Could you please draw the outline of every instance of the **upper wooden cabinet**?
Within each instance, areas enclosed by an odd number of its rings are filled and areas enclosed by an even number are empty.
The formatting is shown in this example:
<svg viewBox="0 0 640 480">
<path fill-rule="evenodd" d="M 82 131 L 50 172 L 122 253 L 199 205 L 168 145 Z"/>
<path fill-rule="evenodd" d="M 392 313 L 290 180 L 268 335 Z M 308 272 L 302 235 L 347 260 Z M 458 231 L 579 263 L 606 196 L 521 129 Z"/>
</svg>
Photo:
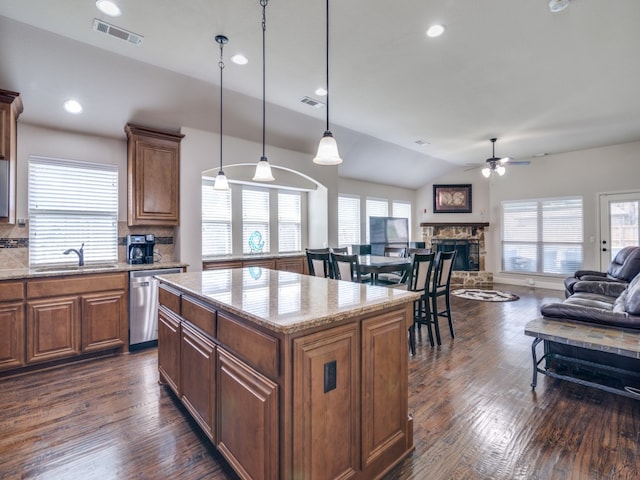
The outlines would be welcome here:
<svg viewBox="0 0 640 480">
<path fill-rule="evenodd" d="M 15 223 L 16 183 L 17 118 L 23 112 L 23 105 L 19 93 L 0 89 L 0 223 Z"/>
<path fill-rule="evenodd" d="M 125 128 L 128 140 L 128 226 L 140 225 L 175 226 L 179 224 L 180 142 L 184 135 L 176 133 L 161 131 L 133 124 L 127 124 Z"/>
</svg>

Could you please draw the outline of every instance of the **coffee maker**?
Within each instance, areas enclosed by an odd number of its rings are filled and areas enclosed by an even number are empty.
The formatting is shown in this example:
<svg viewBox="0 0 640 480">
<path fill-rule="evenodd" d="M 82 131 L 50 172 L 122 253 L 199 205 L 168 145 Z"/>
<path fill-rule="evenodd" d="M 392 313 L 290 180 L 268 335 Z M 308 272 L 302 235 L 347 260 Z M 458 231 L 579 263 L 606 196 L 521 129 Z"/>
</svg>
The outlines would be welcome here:
<svg viewBox="0 0 640 480">
<path fill-rule="evenodd" d="M 150 264 L 154 262 L 155 234 L 129 234 L 126 238 L 126 262 L 130 264 Z"/>
</svg>

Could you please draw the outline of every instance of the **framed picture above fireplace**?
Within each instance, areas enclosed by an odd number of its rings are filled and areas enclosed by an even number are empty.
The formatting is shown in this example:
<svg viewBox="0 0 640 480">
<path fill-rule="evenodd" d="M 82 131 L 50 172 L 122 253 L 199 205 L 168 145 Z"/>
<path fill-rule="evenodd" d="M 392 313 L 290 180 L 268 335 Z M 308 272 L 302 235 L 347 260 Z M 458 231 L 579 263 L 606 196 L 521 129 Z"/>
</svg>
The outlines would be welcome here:
<svg viewBox="0 0 640 480">
<path fill-rule="evenodd" d="M 433 213 L 472 213 L 472 184 L 433 184 Z"/>
</svg>

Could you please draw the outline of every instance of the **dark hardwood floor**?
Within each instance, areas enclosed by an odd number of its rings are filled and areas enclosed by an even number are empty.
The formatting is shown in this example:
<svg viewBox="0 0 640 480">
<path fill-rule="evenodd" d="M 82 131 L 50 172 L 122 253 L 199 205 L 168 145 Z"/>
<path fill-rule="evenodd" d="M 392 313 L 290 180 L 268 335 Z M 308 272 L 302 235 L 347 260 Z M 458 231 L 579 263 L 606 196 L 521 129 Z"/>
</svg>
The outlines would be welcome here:
<svg viewBox="0 0 640 480">
<path fill-rule="evenodd" d="M 531 391 L 530 337 L 523 335 L 524 323 L 538 315 L 540 304 L 562 297 L 562 292 L 509 286 L 497 286 L 522 296 L 517 302 L 493 303 L 452 298 L 456 339 L 450 339 L 446 322 L 442 322 L 443 346 L 431 348 L 424 329 L 418 337 L 417 356 L 410 358 L 410 410 L 414 415 L 415 452 L 387 475 L 391 479 L 640 479 L 640 401 L 541 376 L 535 393 Z M 151 350 L 0 380 L 0 479 L 235 479 L 235 475 L 169 392 L 157 384 L 156 350 Z"/>
</svg>

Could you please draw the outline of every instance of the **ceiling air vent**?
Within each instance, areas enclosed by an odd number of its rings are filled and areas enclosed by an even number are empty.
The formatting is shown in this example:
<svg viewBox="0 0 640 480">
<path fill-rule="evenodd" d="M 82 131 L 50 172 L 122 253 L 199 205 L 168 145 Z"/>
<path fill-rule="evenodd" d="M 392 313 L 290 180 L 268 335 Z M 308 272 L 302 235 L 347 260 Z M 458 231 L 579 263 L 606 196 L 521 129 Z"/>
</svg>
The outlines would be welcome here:
<svg viewBox="0 0 640 480">
<path fill-rule="evenodd" d="M 325 107 L 324 103 L 306 96 L 300 100 L 300 102 L 308 105 L 318 109 Z"/>
<path fill-rule="evenodd" d="M 93 29 L 96 31 L 107 34 L 128 42 L 135 45 L 140 45 L 142 42 L 144 37 L 142 36 L 125 30 L 105 22 L 94 18 Z"/>
</svg>

